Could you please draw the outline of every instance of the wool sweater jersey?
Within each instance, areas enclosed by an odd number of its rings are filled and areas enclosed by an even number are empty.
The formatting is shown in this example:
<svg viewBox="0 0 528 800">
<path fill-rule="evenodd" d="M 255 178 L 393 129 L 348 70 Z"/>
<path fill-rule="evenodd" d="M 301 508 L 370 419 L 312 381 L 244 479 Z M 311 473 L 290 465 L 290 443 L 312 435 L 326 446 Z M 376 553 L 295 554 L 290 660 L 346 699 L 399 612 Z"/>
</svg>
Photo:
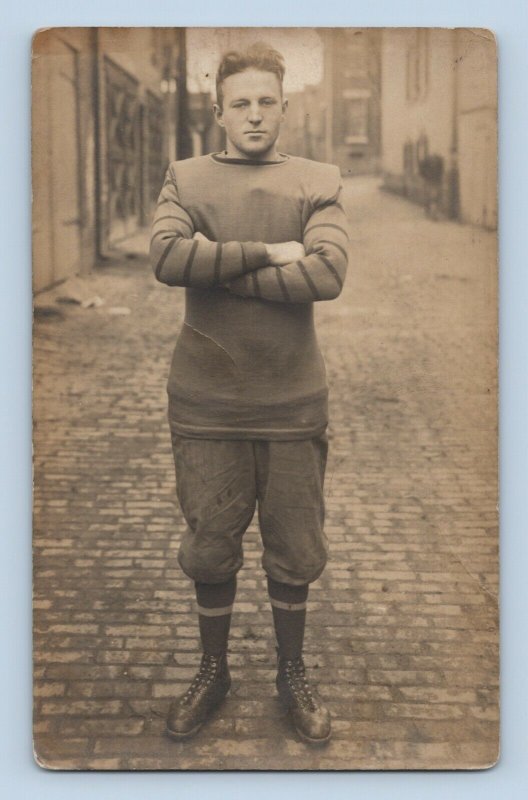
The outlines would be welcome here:
<svg viewBox="0 0 528 800">
<path fill-rule="evenodd" d="M 324 365 L 315 334 L 312 303 L 337 297 L 343 285 L 347 263 L 347 222 L 340 200 L 341 182 L 338 167 L 297 157 L 280 155 L 280 161 L 250 161 L 224 158 L 216 154 L 170 163 L 160 195 L 152 227 L 151 262 L 157 279 L 170 286 L 186 287 L 185 319 L 174 350 L 167 387 L 172 431 L 187 437 L 245 439 L 304 439 L 319 435 L 327 426 L 327 388 Z M 303 242 L 306 256 L 285 266 L 269 266 L 266 245 L 290 241 Z M 208 239 L 194 237 L 198 232 Z"/>
</svg>

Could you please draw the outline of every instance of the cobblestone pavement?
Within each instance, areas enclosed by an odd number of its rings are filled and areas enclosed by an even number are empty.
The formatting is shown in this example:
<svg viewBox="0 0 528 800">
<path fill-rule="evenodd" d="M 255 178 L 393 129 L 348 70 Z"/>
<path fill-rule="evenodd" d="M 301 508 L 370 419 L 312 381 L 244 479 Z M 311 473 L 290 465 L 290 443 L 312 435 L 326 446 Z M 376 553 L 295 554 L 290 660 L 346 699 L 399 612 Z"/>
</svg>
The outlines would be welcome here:
<svg viewBox="0 0 528 800">
<path fill-rule="evenodd" d="M 157 285 L 144 258 L 116 259 L 83 283 L 107 301 L 99 308 L 52 304 L 53 293 L 38 297 L 35 349 L 35 744 L 40 764 L 57 769 L 336 769 L 465 768 L 489 765 L 497 758 L 498 692 L 495 327 L 495 242 L 493 234 L 452 223 L 426 221 L 420 208 L 379 191 L 373 179 L 350 179 L 345 186 L 354 237 L 350 273 L 340 299 L 317 306 L 318 325 L 332 392 L 326 528 L 333 549 L 327 570 L 312 589 L 306 647 L 311 673 L 334 716 L 334 738 L 326 748 L 314 749 L 302 743 L 291 730 L 274 694 L 274 644 L 255 524 L 248 530 L 231 640 L 233 690 L 225 704 L 194 740 L 175 744 L 162 734 L 169 697 L 186 688 L 199 658 L 191 584 L 177 566 L 176 554 L 183 525 L 175 500 L 173 468 L 166 417 L 165 383 L 172 347 L 182 319 L 183 292 Z M 108 313 L 114 306 L 131 308 L 129 316 Z"/>
</svg>

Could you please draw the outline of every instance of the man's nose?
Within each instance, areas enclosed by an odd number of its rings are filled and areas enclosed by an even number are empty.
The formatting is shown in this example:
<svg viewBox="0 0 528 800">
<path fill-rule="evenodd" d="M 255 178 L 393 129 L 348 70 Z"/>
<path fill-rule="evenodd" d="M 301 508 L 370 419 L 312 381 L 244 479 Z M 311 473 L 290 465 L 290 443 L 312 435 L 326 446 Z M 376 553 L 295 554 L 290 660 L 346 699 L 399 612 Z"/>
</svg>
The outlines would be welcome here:
<svg viewBox="0 0 528 800">
<path fill-rule="evenodd" d="M 249 110 L 249 121 L 253 123 L 259 123 L 262 119 L 262 112 L 260 106 L 257 104 L 251 104 Z"/>
</svg>

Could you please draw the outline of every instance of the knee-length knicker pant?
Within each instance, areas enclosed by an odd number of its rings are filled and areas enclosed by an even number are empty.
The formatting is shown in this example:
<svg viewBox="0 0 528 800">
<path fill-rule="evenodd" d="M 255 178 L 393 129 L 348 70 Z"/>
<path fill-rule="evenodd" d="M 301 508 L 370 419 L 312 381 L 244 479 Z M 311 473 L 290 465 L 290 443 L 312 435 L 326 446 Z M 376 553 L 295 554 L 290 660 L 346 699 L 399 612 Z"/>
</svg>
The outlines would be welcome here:
<svg viewBox="0 0 528 800">
<path fill-rule="evenodd" d="M 328 444 L 325 434 L 312 439 L 280 441 L 256 440 L 216 440 L 182 437 L 172 432 L 172 441 L 176 472 L 177 495 L 187 525 L 177 558 L 183 570 L 192 580 L 208 583 L 224 583 L 236 574 L 243 564 L 243 536 L 253 517 L 257 502 L 260 529 L 263 545 L 262 566 L 267 575 L 278 582 L 294 585 L 302 585 L 316 580 L 323 571 L 327 558 L 327 540 L 323 530 L 324 518 L 323 486 Z"/>
</svg>

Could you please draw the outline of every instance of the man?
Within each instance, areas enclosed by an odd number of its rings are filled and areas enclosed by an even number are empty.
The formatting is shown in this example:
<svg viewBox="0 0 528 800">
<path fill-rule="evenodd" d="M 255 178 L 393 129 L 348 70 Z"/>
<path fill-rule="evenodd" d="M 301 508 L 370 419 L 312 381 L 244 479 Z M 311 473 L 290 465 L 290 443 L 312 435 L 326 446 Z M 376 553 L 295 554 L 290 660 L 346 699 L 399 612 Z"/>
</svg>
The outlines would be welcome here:
<svg viewBox="0 0 528 800">
<path fill-rule="evenodd" d="M 278 153 L 277 140 L 287 105 L 282 90 L 284 63 L 280 53 L 260 43 L 242 53 L 230 52 L 223 57 L 217 75 L 216 121 L 226 130 L 227 151 L 171 163 L 162 189 L 153 225 L 151 260 L 157 279 L 170 286 L 186 286 L 186 317 L 174 351 L 168 384 L 169 417 L 176 470 L 178 498 L 188 526 L 178 555 L 181 568 L 195 583 L 203 655 L 200 668 L 186 693 L 171 704 L 166 731 L 177 740 L 193 735 L 225 697 L 231 685 L 226 655 L 237 573 L 242 565 L 242 538 L 258 504 L 263 556 L 278 648 L 277 690 L 303 740 L 317 743 L 330 739 L 330 714 L 308 684 L 302 654 L 308 586 L 319 577 L 326 563 L 327 550 L 323 527 L 323 482 L 326 459 L 327 393 L 324 365 L 315 337 L 312 302 L 336 298 L 342 289 L 347 263 L 347 234 L 338 167 Z"/>
</svg>

